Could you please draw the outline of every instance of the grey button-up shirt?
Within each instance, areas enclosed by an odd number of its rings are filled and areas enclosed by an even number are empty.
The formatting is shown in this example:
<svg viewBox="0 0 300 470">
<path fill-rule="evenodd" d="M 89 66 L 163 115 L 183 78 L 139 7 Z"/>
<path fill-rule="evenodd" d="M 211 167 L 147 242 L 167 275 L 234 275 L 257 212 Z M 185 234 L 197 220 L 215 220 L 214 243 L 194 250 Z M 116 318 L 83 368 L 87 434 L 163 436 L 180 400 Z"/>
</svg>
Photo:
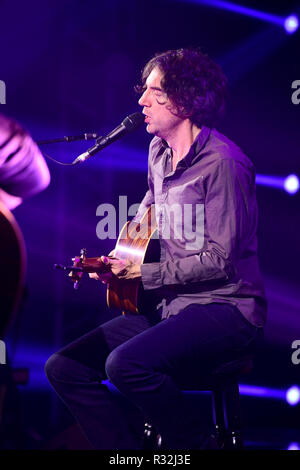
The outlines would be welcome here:
<svg viewBox="0 0 300 470">
<path fill-rule="evenodd" d="M 228 303 L 235 305 L 240 311 L 253 325 L 261 327 L 265 322 L 267 306 L 263 284 L 260 273 L 257 252 L 257 208 L 254 166 L 238 146 L 216 130 L 203 126 L 186 156 L 178 162 L 176 169 L 172 171 L 172 151 L 162 139 L 154 137 L 150 144 L 148 172 L 148 180 L 149 188 L 134 220 L 138 220 L 147 207 L 154 205 L 161 250 L 159 262 L 142 264 L 141 269 L 144 290 L 152 290 L 161 299 L 157 306 L 162 308 L 162 319 L 178 313 L 189 304 Z"/>
</svg>

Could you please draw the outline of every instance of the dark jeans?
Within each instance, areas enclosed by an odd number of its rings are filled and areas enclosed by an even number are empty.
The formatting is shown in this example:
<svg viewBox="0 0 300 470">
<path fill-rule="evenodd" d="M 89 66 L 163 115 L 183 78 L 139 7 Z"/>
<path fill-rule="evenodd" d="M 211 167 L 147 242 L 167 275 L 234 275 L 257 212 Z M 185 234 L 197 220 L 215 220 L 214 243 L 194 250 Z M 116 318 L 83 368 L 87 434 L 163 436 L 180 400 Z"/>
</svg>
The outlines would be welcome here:
<svg viewBox="0 0 300 470">
<path fill-rule="evenodd" d="M 160 317 L 152 318 L 142 315 L 128 314 L 117 317 L 105 323 L 54 354 L 48 359 L 45 370 L 49 381 L 65 403 L 82 428 L 94 448 L 99 449 L 137 449 L 141 447 L 143 417 L 148 418 L 161 435 L 165 449 L 189 449 L 201 447 L 201 437 L 196 433 L 199 425 L 191 414 L 186 412 L 182 390 L 193 387 L 195 380 L 205 378 L 218 366 L 252 350 L 263 329 L 250 325 L 234 305 L 213 303 L 206 305 L 192 304 L 176 315 L 161 321 Z M 122 394 L 114 394 L 100 381 L 108 379 Z M 137 417 L 136 428 L 131 427 L 132 416 Z"/>
</svg>

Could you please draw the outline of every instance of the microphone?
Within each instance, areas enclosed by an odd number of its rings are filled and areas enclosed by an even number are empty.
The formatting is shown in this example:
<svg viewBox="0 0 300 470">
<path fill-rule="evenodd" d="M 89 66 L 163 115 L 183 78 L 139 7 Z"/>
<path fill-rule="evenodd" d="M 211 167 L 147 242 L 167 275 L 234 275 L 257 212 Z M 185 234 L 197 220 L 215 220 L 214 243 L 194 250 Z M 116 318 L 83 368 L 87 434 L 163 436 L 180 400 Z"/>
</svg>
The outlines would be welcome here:
<svg viewBox="0 0 300 470">
<path fill-rule="evenodd" d="M 110 132 L 107 136 L 98 138 L 95 145 L 79 156 L 74 160 L 72 164 L 76 164 L 84 161 L 104 148 L 123 136 L 137 129 L 144 121 L 144 117 L 142 113 L 137 112 L 128 116 L 124 119 L 120 125 Z"/>
</svg>

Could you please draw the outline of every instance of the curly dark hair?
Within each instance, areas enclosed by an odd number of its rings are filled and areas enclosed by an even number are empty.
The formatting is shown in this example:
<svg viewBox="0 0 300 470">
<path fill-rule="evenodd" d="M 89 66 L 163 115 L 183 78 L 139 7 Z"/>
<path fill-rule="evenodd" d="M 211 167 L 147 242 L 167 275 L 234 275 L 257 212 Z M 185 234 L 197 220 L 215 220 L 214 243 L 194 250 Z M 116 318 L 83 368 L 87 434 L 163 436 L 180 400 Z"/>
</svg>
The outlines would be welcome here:
<svg viewBox="0 0 300 470">
<path fill-rule="evenodd" d="M 188 118 L 198 127 L 205 125 L 212 127 L 216 124 L 217 120 L 223 115 L 225 108 L 225 103 L 228 96 L 228 82 L 220 66 L 197 48 L 188 48 L 184 49 L 170 50 L 163 53 L 159 53 L 149 60 L 142 71 L 141 84 L 134 88 L 139 94 L 145 90 L 145 83 L 152 70 L 157 66 L 163 75 L 161 82 L 161 86 L 175 107 L 177 115 L 182 118 Z"/>
</svg>

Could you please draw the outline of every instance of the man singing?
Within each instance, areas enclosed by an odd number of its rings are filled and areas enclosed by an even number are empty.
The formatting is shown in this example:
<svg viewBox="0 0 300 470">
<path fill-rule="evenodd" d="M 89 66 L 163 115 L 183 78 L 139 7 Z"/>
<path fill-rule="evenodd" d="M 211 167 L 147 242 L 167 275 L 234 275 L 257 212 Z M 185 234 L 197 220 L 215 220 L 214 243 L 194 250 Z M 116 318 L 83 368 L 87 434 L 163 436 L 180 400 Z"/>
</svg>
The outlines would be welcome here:
<svg viewBox="0 0 300 470">
<path fill-rule="evenodd" d="M 189 387 L 195 379 L 208 377 L 216 367 L 252 351 L 262 334 L 266 316 L 266 301 L 257 258 L 257 205 L 255 191 L 255 174 L 253 165 L 238 146 L 216 130 L 215 126 L 224 109 L 227 92 L 227 81 L 219 66 L 197 49 L 178 49 L 154 56 L 143 69 L 141 84 L 138 89 L 142 94 L 139 100 L 145 119 L 147 132 L 154 135 L 149 151 L 148 190 L 140 206 L 136 221 L 151 204 L 155 206 L 160 246 L 160 262 L 137 265 L 127 260 L 103 258 L 111 267 L 111 275 L 123 279 L 140 279 L 145 291 L 152 292 L 158 300 L 153 312 L 121 315 L 103 324 L 51 356 L 46 365 L 46 373 L 50 382 L 77 420 L 94 448 L 101 449 L 137 449 L 141 447 L 141 435 L 133 429 L 124 405 L 101 381 L 107 378 L 120 391 L 125 403 L 142 418 L 150 421 L 162 437 L 163 449 L 199 449 L 205 447 L 206 438 L 198 419 L 186 411 L 182 390 Z M 188 224 L 184 217 L 172 224 L 169 209 L 175 207 L 192 207 Z M 94 274 L 90 276 L 109 283 L 109 278 Z"/>
</svg>

